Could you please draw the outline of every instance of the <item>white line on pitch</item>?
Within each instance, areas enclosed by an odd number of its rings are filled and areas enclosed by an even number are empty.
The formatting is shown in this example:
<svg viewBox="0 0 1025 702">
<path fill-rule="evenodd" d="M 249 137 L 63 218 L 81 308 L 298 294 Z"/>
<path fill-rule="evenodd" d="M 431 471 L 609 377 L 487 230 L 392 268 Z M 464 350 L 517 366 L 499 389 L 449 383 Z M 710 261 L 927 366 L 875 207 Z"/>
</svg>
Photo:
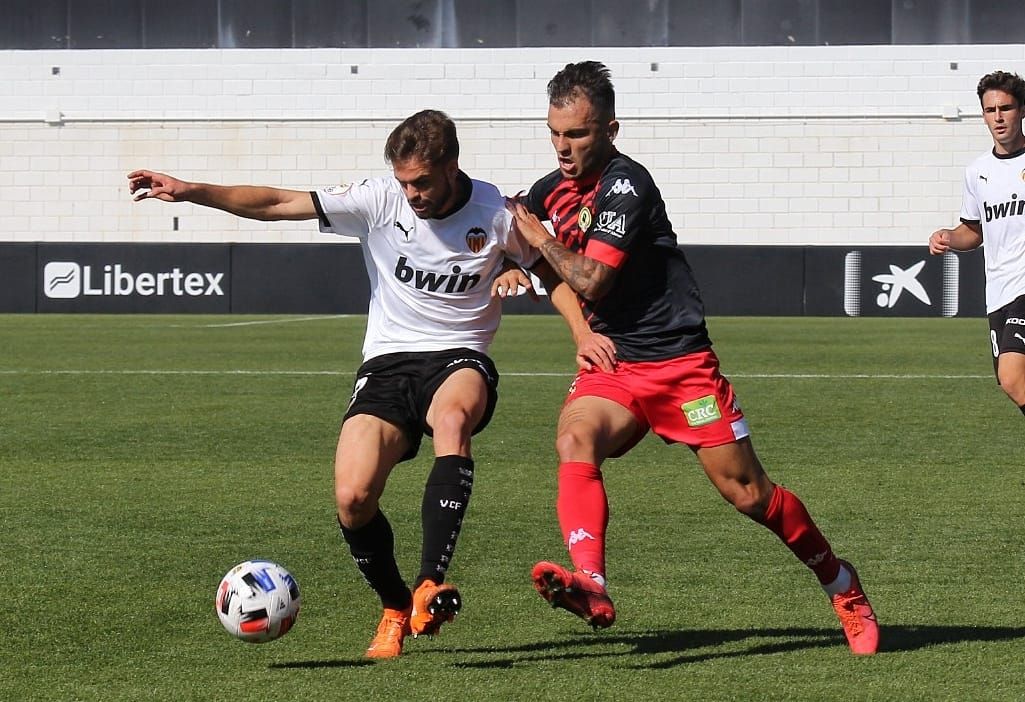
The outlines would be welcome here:
<svg viewBox="0 0 1025 702">
<path fill-rule="evenodd" d="M 276 376 L 322 376 L 353 375 L 355 369 L 350 371 L 314 370 L 246 370 L 242 369 L 202 370 L 141 369 L 81 370 L 69 369 L 57 370 L 0 369 L 0 375 L 211 375 Z M 773 374 L 751 373 L 732 373 L 727 375 L 731 378 L 776 379 L 880 379 L 907 380 L 930 380 L 989 379 L 991 375 L 953 374 Z M 507 377 L 573 377 L 574 373 L 546 372 L 507 372 L 500 375 Z"/>
<path fill-rule="evenodd" d="M 283 324 L 296 322 L 313 321 L 329 319 L 340 319 L 349 317 L 353 315 L 341 314 L 343 315 L 326 315 L 311 317 L 289 318 L 269 320 L 259 320 L 240 322 L 196 325 L 201 327 L 208 328 L 236 327 L 269 324 Z"/>
</svg>

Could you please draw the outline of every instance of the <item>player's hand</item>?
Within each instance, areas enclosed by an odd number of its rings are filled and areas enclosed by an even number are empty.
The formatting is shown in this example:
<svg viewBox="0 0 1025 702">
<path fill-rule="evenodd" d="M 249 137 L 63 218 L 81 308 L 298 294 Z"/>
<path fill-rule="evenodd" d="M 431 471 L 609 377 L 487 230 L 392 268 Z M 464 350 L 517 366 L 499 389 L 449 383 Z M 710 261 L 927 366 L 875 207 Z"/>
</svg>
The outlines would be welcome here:
<svg viewBox="0 0 1025 702">
<path fill-rule="evenodd" d="M 533 286 L 530 278 L 521 268 L 514 267 L 504 271 L 496 277 L 491 286 L 491 295 L 494 297 L 505 298 L 517 294 L 518 288 L 523 286 L 534 301 L 540 300 Z"/>
<path fill-rule="evenodd" d="M 514 225 L 531 246 L 538 248 L 547 240 L 551 238 L 551 236 L 540 220 L 523 205 L 519 196 L 511 198 L 506 198 L 506 207 L 513 215 Z"/>
<path fill-rule="evenodd" d="M 933 233 L 929 239 L 929 252 L 933 255 L 940 255 L 946 253 L 951 249 L 950 240 L 951 231 L 947 229 L 941 229 Z"/>
<path fill-rule="evenodd" d="M 184 201 L 187 183 L 162 173 L 145 170 L 137 170 L 128 174 L 130 194 L 134 195 L 133 200 L 138 201 L 149 198 L 155 198 L 169 202 L 177 202 Z"/>
<path fill-rule="evenodd" d="M 585 370 L 590 370 L 595 367 L 606 372 L 611 372 L 616 364 L 616 353 L 614 343 L 606 336 L 595 333 L 589 333 L 579 340 L 577 346 L 576 361 L 579 368 Z"/>
</svg>

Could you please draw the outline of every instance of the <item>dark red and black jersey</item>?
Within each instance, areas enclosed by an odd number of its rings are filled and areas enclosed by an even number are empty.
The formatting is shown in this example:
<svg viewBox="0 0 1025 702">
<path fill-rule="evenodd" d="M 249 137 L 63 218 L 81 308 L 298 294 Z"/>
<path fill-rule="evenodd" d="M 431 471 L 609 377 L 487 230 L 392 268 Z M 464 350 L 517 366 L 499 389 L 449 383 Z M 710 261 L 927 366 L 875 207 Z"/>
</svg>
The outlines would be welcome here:
<svg viewBox="0 0 1025 702">
<path fill-rule="evenodd" d="M 526 206 L 543 221 L 550 221 L 558 239 L 571 250 L 595 259 L 618 270 L 614 285 L 604 297 L 594 302 L 583 301 L 584 314 L 593 331 L 607 336 L 615 343 L 618 358 L 632 361 L 655 360 L 677 357 L 710 346 L 699 289 L 667 215 L 664 201 L 647 168 L 616 151 L 601 175 L 587 179 L 565 179 L 557 169 L 534 183 L 527 196 Z"/>
</svg>

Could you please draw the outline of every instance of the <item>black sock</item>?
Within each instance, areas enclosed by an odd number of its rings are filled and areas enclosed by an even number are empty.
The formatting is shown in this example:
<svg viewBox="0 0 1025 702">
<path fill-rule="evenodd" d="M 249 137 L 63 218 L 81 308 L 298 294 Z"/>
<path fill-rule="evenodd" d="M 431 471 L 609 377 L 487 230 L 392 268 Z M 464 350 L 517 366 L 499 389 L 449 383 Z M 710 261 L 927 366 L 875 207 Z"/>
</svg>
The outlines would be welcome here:
<svg viewBox="0 0 1025 702">
<path fill-rule="evenodd" d="M 1019 408 L 1023 414 L 1024 416 L 1025 414 L 1025 405 L 1023 405 L 1019 407 Z"/>
<path fill-rule="evenodd" d="M 380 597 L 384 607 L 392 609 L 404 609 L 411 604 L 411 593 L 401 576 L 394 555 L 394 536 L 391 526 L 381 510 L 366 524 L 355 529 L 349 529 L 343 526 L 339 519 L 339 526 L 344 539 L 357 566 L 368 584 Z"/>
<path fill-rule="evenodd" d="M 443 582 L 453 554 L 472 489 L 474 464 L 472 459 L 454 455 L 437 457 L 425 487 L 421 510 L 423 539 L 420 573 L 416 582 L 417 586 L 428 578 L 438 584 Z"/>
</svg>

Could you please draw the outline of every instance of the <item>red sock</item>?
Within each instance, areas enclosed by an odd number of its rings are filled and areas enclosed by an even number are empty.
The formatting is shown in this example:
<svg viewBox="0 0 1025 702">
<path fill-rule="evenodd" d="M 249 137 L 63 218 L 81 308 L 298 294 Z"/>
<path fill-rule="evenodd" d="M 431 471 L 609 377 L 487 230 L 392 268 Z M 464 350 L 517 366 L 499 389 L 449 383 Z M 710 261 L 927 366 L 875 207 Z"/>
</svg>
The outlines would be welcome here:
<svg viewBox="0 0 1025 702">
<path fill-rule="evenodd" d="M 572 563 L 577 569 L 605 575 L 605 534 L 609 516 L 608 503 L 600 469 L 593 464 L 582 462 L 566 462 L 559 465 L 558 480 L 557 513 L 561 529 Z"/>
<path fill-rule="evenodd" d="M 835 580 L 839 572 L 840 564 L 827 541 L 817 527 L 803 504 L 798 497 L 781 486 L 776 485 L 767 510 L 762 523 L 777 535 L 803 563 L 812 569 L 821 584 L 825 585 Z"/>
</svg>

